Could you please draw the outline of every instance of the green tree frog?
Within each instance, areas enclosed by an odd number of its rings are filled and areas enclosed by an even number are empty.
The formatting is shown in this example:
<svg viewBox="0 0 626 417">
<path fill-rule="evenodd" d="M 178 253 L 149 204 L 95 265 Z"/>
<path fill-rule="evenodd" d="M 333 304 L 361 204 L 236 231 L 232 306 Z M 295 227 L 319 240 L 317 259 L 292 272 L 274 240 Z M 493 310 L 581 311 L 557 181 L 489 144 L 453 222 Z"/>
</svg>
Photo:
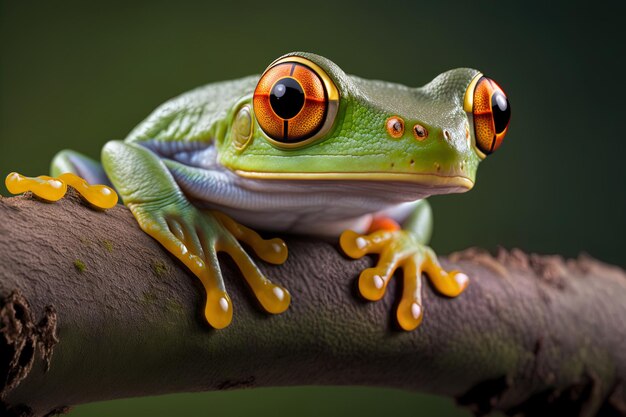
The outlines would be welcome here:
<svg viewBox="0 0 626 417">
<path fill-rule="evenodd" d="M 345 74 L 335 63 L 316 54 L 296 52 L 281 57 L 270 64 L 263 74 L 200 87 L 164 103 L 135 128 L 124 141 L 111 141 L 104 146 L 100 163 L 72 151 L 61 151 L 52 162 L 52 176 L 73 173 L 93 183 L 113 185 L 144 231 L 157 240 L 201 280 L 206 290 L 205 318 L 213 328 L 223 328 L 231 324 L 233 308 L 220 269 L 216 252 L 225 252 L 233 258 L 263 308 L 271 314 L 286 311 L 292 298 L 287 290 L 263 275 L 241 242 L 251 249 L 262 260 L 279 265 L 287 259 L 287 247 L 281 239 L 263 239 L 252 229 L 339 238 L 341 248 L 349 257 L 359 258 L 367 254 L 379 254 L 377 266 L 363 270 L 358 279 L 359 292 L 368 300 L 381 300 L 396 269 L 403 269 L 403 291 L 396 315 L 400 328 L 411 331 L 422 321 L 421 275 L 424 271 L 436 289 L 445 296 L 456 297 L 467 287 L 469 277 L 458 271 L 443 271 L 433 250 L 426 246 L 431 232 L 431 211 L 425 198 L 432 195 L 467 191 L 473 187 L 478 163 L 500 146 L 509 126 L 510 104 L 500 86 L 474 69 L 458 68 L 441 74 L 420 89 L 388 82 L 368 80 Z"/>
</svg>

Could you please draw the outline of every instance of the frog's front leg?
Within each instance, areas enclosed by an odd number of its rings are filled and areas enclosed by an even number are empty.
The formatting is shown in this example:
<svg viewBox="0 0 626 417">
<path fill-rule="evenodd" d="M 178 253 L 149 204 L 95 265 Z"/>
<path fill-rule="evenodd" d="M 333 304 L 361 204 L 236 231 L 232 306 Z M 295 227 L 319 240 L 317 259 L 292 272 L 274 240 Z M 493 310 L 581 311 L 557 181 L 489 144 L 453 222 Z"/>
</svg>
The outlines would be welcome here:
<svg viewBox="0 0 626 417">
<path fill-rule="evenodd" d="M 217 256 L 217 252 L 225 252 L 233 258 L 264 309 L 275 314 L 285 311 L 290 304 L 290 295 L 285 289 L 267 279 L 239 243 L 243 242 L 252 247 L 257 255 L 265 261 L 276 264 L 283 263 L 287 257 L 287 247 L 281 239 L 264 240 L 253 231 L 239 224 L 222 213 L 200 210 L 189 202 L 160 158 L 151 151 L 138 144 L 112 141 L 103 148 L 102 161 L 110 179 L 144 231 L 161 243 L 166 249 L 180 260 L 200 279 L 206 290 L 207 298 L 205 309 L 205 318 L 215 328 L 224 328 L 232 321 L 232 304 L 225 287 Z"/>
<path fill-rule="evenodd" d="M 358 284 L 361 295 L 371 301 L 380 300 L 385 293 L 388 284 L 396 269 L 403 268 L 403 294 L 396 313 L 398 323 L 405 330 L 413 330 L 421 323 L 423 316 L 421 297 L 421 275 L 424 271 L 434 286 L 441 294 L 451 297 L 456 297 L 468 286 L 468 276 L 458 271 L 446 272 L 440 265 L 433 250 L 427 244 L 432 226 L 432 213 L 429 205 L 425 200 L 421 200 L 411 215 L 403 224 L 401 228 L 391 220 L 386 218 L 374 220 L 369 234 L 362 235 L 348 229 L 340 236 L 340 245 L 347 255 L 356 259 L 371 253 L 380 255 L 376 266 L 364 270 L 360 275 Z"/>
</svg>

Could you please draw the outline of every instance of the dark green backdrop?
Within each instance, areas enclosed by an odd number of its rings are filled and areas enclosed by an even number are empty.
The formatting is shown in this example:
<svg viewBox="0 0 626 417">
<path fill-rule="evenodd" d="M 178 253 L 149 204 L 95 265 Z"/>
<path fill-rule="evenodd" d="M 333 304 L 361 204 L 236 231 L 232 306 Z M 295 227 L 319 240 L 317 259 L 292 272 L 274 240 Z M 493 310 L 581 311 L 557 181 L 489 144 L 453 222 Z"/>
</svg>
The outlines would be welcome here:
<svg viewBox="0 0 626 417">
<path fill-rule="evenodd" d="M 72 2 L 0 1 L 0 174 L 15 170 L 28 175 L 45 174 L 51 157 L 62 148 L 73 148 L 96 158 L 104 141 L 121 138 L 156 106 L 172 96 L 204 83 L 258 73 L 277 56 L 292 50 L 312 51 L 333 59 L 349 73 L 419 86 L 444 70 L 460 66 L 476 67 L 502 84 L 513 105 L 510 133 L 501 149 L 480 166 L 476 188 L 468 194 L 432 198 L 436 219 L 433 247 L 443 253 L 475 245 L 493 249 L 498 246 L 574 256 L 583 250 L 605 261 L 625 266 L 624 251 L 625 214 L 624 121 L 624 13 L 615 6 L 579 5 L 570 1 L 552 5 L 488 1 L 368 3 L 361 1 L 323 3 L 319 1 L 272 3 L 260 0 L 215 3 L 198 1 Z M 388 390 L 322 388 L 297 388 L 171 396 L 154 399 L 127 400 L 78 407 L 70 416 L 169 416 L 182 407 L 186 415 L 312 415 L 468 415 L 454 410 L 451 401 Z"/>
</svg>

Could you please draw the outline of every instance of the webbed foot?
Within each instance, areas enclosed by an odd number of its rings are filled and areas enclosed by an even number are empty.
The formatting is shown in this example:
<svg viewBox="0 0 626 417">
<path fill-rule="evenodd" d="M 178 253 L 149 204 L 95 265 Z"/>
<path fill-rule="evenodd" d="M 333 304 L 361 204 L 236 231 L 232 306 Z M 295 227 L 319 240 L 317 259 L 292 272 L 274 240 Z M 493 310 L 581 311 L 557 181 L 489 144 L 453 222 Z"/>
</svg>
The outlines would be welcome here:
<svg viewBox="0 0 626 417">
<path fill-rule="evenodd" d="M 91 185 L 84 179 L 72 173 L 64 173 L 55 177 L 45 176 L 27 177 L 12 171 L 6 178 L 5 183 L 8 191 L 13 194 L 19 194 L 29 191 L 41 199 L 48 202 L 54 202 L 59 200 L 64 197 L 67 191 L 67 186 L 71 186 L 93 207 L 99 209 L 108 209 L 114 207 L 118 201 L 118 197 L 115 191 L 108 186 L 99 184 Z"/>
<path fill-rule="evenodd" d="M 412 330 L 419 326 L 423 317 L 423 309 L 421 299 L 421 272 L 425 272 L 437 291 L 449 297 L 456 297 L 467 287 L 469 280 L 466 275 L 458 271 L 447 272 L 441 267 L 433 250 L 429 247 L 419 242 L 413 233 L 403 230 L 380 230 L 367 235 L 361 235 L 348 229 L 340 236 L 340 246 L 347 255 L 355 259 L 360 258 L 367 254 L 376 254 L 380 255 L 376 266 L 362 271 L 359 277 L 358 284 L 361 295 L 365 298 L 372 301 L 380 300 L 385 293 L 388 284 L 397 268 L 403 268 L 403 294 L 396 313 L 398 323 L 406 331 Z"/>
<path fill-rule="evenodd" d="M 201 211 L 188 203 L 179 202 L 163 206 L 152 206 L 148 203 L 129 205 L 141 228 L 158 241 L 171 253 L 186 265 L 201 281 L 206 291 L 205 317 L 211 326 L 218 329 L 228 326 L 233 318 L 232 302 L 226 291 L 217 256 L 217 252 L 224 252 L 232 257 L 264 309 L 269 313 L 276 314 L 284 312 L 290 304 L 290 295 L 286 289 L 272 282 L 265 277 L 239 242 L 243 242 L 252 248 L 261 259 L 272 264 L 281 264 L 287 260 L 287 247 L 281 239 L 263 239 L 255 232 L 221 213 L 213 211 Z"/>
</svg>

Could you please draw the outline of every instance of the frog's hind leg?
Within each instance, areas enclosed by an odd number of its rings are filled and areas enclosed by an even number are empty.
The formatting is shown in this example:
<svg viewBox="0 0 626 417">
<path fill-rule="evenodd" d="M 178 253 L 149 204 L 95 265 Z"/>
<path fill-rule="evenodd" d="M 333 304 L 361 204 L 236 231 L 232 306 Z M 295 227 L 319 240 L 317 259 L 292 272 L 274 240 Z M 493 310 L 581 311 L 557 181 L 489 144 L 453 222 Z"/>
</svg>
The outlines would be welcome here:
<svg viewBox="0 0 626 417">
<path fill-rule="evenodd" d="M 57 177 L 65 173 L 72 173 L 84 179 L 90 184 L 97 184 L 106 185 L 112 188 L 113 187 L 103 168 L 101 163 L 93 159 L 72 150 L 63 150 L 56 154 L 51 163 L 51 176 Z"/>
</svg>

